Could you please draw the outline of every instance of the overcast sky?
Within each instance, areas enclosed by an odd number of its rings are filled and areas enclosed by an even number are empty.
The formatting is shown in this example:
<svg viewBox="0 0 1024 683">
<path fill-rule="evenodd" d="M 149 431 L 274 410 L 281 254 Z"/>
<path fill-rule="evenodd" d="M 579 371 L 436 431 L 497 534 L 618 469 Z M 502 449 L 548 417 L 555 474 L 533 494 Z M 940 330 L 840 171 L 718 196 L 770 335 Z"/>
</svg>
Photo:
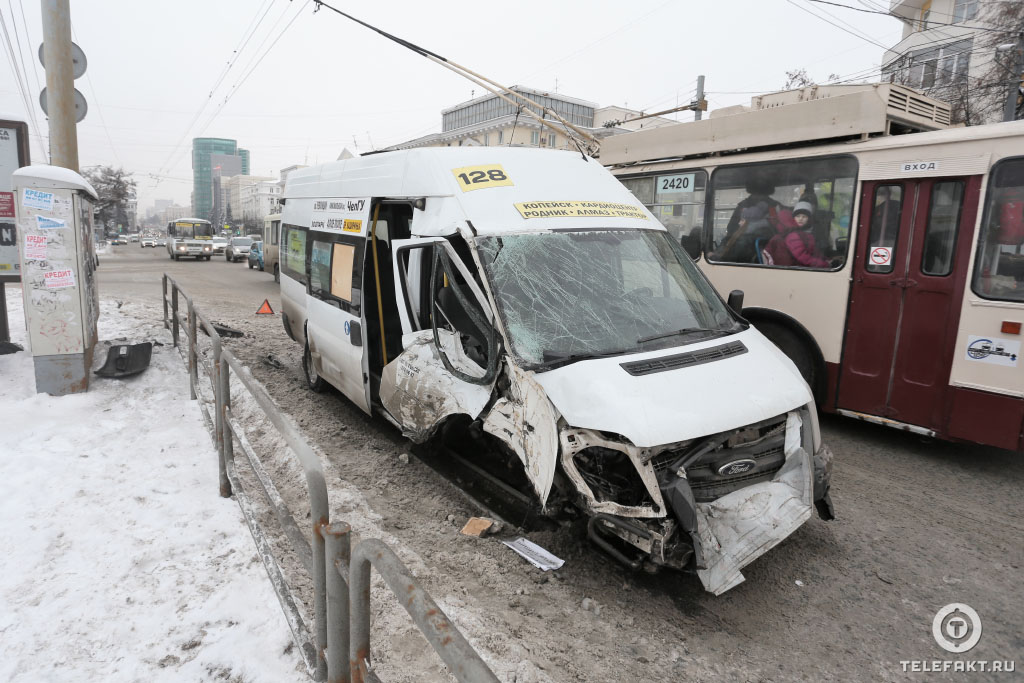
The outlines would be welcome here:
<svg viewBox="0 0 1024 683">
<path fill-rule="evenodd" d="M 89 113 L 78 129 L 81 166 L 113 164 L 132 172 L 138 183 L 140 213 L 160 197 L 188 205 L 191 191 L 191 138 L 200 136 L 233 138 L 251 151 L 251 174 L 277 177 L 279 169 L 292 164 L 335 160 L 343 148 L 363 152 L 440 130 L 440 110 L 483 92 L 476 85 L 324 8 L 315 14 L 313 0 L 70 0 L 75 41 L 88 56 L 88 71 L 75 84 L 88 101 Z M 608 105 L 655 111 L 691 100 L 698 74 L 704 74 L 711 109 L 749 101 L 751 95 L 781 89 L 787 69 L 804 68 L 821 83 L 834 73 L 846 80 L 876 80 L 884 48 L 900 40 L 901 23 L 893 18 L 802 0 L 527 0 L 495 4 L 386 0 L 336 0 L 330 4 L 506 85 L 521 84 Z M 39 0 L 11 0 L 0 5 L 6 32 L 25 65 L 34 111 L 27 115 L 9 58 L 0 65 L 0 111 L 34 117 L 44 140 L 33 140 L 32 161 L 43 162 L 47 125 L 36 101 L 46 78 L 35 54 L 42 38 Z M 889 0 L 835 0 L 859 8 L 888 9 Z"/>
</svg>

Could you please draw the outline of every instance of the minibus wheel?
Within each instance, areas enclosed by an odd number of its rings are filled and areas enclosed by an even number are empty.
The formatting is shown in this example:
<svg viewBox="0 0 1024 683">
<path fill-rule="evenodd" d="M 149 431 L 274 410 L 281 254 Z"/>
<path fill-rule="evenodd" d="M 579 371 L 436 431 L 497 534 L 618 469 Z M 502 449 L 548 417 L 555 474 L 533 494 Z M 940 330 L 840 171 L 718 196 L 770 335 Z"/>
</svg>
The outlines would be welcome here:
<svg viewBox="0 0 1024 683">
<path fill-rule="evenodd" d="M 302 365 L 308 388 L 315 392 L 323 392 L 326 386 L 324 380 L 320 378 L 314 366 L 311 356 L 311 352 L 307 342 L 304 346 L 304 351 Z"/>
</svg>

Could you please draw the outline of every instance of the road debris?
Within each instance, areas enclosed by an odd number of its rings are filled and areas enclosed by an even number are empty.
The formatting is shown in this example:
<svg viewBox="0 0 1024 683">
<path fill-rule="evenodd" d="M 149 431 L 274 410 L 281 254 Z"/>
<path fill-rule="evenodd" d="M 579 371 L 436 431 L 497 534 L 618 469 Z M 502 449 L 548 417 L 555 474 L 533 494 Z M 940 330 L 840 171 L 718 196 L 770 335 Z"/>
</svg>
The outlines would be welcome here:
<svg viewBox="0 0 1024 683">
<path fill-rule="evenodd" d="M 493 521 L 487 518 L 475 517 L 471 517 L 461 530 L 462 534 L 469 536 L 481 537 L 487 534 L 493 525 Z"/>
<path fill-rule="evenodd" d="M 522 537 L 510 541 L 504 540 L 501 542 L 510 548 L 536 567 L 544 571 L 560 569 L 564 564 L 564 560 L 558 558 L 534 543 Z"/>
</svg>

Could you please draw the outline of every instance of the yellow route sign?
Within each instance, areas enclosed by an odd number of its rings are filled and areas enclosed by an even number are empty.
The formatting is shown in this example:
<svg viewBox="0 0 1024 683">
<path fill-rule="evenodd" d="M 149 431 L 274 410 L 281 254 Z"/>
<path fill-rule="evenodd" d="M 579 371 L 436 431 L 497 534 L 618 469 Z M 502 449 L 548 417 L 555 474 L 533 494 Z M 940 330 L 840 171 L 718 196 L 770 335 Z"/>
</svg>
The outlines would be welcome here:
<svg viewBox="0 0 1024 683">
<path fill-rule="evenodd" d="M 457 168 L 451 170 L 458 182 L 460 189 L 464 192 L 501 186 L 510 186 L 514 184 L 500 164 L 491 164 Z"/>
<path fill-rule="evenodd" d="M 648 217 L 640 207 L 635 205 L 611 202 L 593 201 L 538 201 L 536 202 L 521 202 L 514 205 L 524 219 L 556 217 L 620 217 L 642 219 L 646 220 Z"/>
</svg>

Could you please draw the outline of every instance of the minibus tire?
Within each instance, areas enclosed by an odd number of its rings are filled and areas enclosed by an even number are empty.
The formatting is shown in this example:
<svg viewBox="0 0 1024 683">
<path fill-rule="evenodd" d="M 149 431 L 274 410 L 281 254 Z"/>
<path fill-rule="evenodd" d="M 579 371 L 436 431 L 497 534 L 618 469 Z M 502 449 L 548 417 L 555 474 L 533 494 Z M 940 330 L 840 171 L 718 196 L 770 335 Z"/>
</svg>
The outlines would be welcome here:
<svg viewBox="0 0 1024 683">
<path fill-rule="evenodd" d="M 319 393 L 324 391 L 326 387 L 325 381 L 317 375 L 312 362 L 311 353 L 307 342 L 304 346 L 304 352 L 302 361 L 302 365 L 304 374 L 308 388 L 313 391 Z"/>
</svg>

